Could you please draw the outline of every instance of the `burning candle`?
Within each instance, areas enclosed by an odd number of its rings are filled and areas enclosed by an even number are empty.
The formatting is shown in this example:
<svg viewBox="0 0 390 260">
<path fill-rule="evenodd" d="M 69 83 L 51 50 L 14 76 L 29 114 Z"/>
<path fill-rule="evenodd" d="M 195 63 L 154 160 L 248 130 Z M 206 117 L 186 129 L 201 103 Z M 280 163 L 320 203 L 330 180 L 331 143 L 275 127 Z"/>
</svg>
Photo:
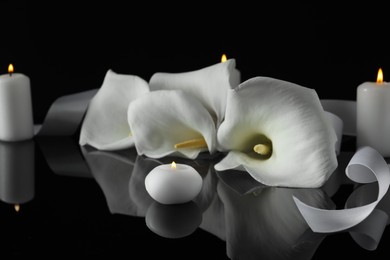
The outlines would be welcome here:
<svg viewBox="0 0 390 260">
<path fill-rule="evenodd" d="M 8 74 L 0 75 L 0 140 L 5 141 L 20 141 L 30 139 L 34 136 L 33 126 L 33 120 L 32 105 L 30 85 L 30 80 L 26 75 L 19 73 L 14 73 L 14 67 L 11 63 L 8 68 Z"/>
<path fill-rule="evenodd" d="M 202 178 L 194 168 L 188 165 L 172 163 L 173 164 L 166 164 L 155 167 L 145 178 L 145 186 L 147 191 L 153 199 L 163 204 L 177 204 L 189 202 L 197 196 L 201 190 L 203 182 Z"/>
<path fill-rule="evenodd" d="M 377 150 L 383 157 L 390 157 L 390 83 L 384 82 L 382 69 L 379 69 L 376 82 L 365 82 L 357 88 L 357 147 L 365 146 L 369 146 Z"/>
</svg>

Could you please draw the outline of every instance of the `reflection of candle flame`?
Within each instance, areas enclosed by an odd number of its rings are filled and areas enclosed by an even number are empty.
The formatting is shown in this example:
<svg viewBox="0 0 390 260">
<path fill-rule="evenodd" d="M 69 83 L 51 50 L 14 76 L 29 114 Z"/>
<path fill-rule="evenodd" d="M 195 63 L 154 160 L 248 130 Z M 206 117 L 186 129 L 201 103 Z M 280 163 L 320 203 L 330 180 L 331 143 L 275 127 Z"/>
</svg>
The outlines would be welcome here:
<svg viewBox="0 0 390 260">
<path fill-rule="evenodd" d="M 14 207 L 15 211 L 18 212 L 20 211 L 20 205 L 19 204 L 15 204 Z"/>
<path fill-rule="evenodd" d="M 172 170 L 173 169 L 176 169 L 176 163 L 173 161 L 171 165 Z"/>
<path fill-rule="evenodd" d="M 221 58 L 221 63 L 222 63 L 226 61 L 227 61 L 227 57 L 224 53 Z"/>
<path fill-rule="evenodd" d="M 379 68 L 377 76 L 377 80 L 376 83 L 378 84 L 382 84 L 383 82 L 383 72 L 381 68 Z"/>
<path fill-rule="evenodd" d="M 13 64 L 9 64 L 8 68 L 8 72 L 10 75 L 11 77 L 13 72 L 14 72 L 14 68 Z"/>
</svg>

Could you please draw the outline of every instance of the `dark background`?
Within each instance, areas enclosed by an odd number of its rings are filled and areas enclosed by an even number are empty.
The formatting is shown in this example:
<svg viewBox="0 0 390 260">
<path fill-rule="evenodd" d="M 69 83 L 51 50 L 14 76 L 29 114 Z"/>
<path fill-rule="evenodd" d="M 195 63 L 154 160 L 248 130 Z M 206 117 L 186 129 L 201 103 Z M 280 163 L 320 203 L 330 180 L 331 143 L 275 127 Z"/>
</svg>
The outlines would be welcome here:
<svg viewBox="0 0 390 260">
<path fill-rule="evenodd" d="M 0 74 L 6 73 L 8 64 L 12 62 L 16 71 L 28 75 L 31 80 L 35 122 L 41 123 L 51 103 L 59 96 L 100 87 L 107 70 L 112 69 L 119 73 L 138 75 L 148 81 L 154 72 L 183 72 L 199 69 L 219 62 L 222 53 L 226 53 L 229 58 L 235 58 L 243 80 L 256 76 L 266 76 L 278 78 L 316 89 L 321 99 L 329 98 L 354 100 L 356 96 L 356 87 L 366 81 L 375 81 L 378 68 L 383 67 L 385 81 L 389 70 L 390 45 L 387 39 L 390 26 L 387 8 L 380 3 L 371 0 L 369 5 L 353 3 L 343 6 L 327 2 L 323 4 L 309 1 L 254 1 L 250 4 L 241 1 L 217 3 L 186 2 L 171 3 L 167 1 L 159 2 L 124 2 L 112 1 L 87 3 L 79 1 L 50 2 L 44 3 L 37 1 L 7 1 L 1 3 Z"/>
<path fill-rule="evenodd" d="M 252 5 L 241 1 L 217 3 L 213 2 L 204 3 L 183 1 L 178 3 L 126 2 L 111 1 L 86 3 L 79 1 L 0 1 L 0 74 L 6 73 L 8 64 L 13 63 L 17 72 L 27 74 L 31 80 L 35 122 L 42 122 L 52 102 L 60 96 L 100 87 L 108 68 L 120 73 L 137 75 L 148 81 L 155 72 L 181 72 L 195 70 L 220 62 L 221 53 L 226 53 L 229 58 L 235 58 L 243 80 L 258 76 L 274 77 L 316 89 L 321 98 L 356 100 L 356 86 L 366 81 L 375 81 L 378 68 L 383 67 L 385 80 L 390 79 L 390 42 L 387 37 L 390 32 L 390 15 L 386 6 L 373 0 L 368 4 L 352 3 L 346 6 L 319 1 L 252 1 Z M 49 171 L 41 157 L 39 169 L 37 194 L 32 205 L 26 208 L 27 224 L 19 227 L 3 248 L 8 246 L 15 251 L 35 252 L 42 248 L 41 243 L 50 242 L 48 246 L 61 253 L 64 247 L 74 251 L 103 251 L 105 240 L 100 238 L 112 237 L 110 247 L 127 251 L 132 244 L 122 237 L 140 236 L 140 243 L 149 244 L 152 237 L 155 244 L 177 246 L 178 241 L 158 240 L 152 233 L 148 233 L 143 219 L 136 220 L 140 231 L 134 233 L 133 225 L 128 224 L 128 218 L 115 215 L 113 221 L 106 221 L 111 216 L 106 209 L 92 210 L 94 205 L 105 201 L 102 194 L 97 198 L 98 186 L 93 181 L 65 178 L 58 179 Z M 328 236 L 317 251 L 315 259 L 327 259 L 337 256 L 347 248 L 354 248 L 352 254 L 368 258 L 381 258 L 381 253 L 387 253 L 389 234 L 385 233 L 377 250 L 372 252 L 359 248 L 347 233 Z M 213 250 L 224 256 L 226 244 L 199 230 L 182 249 L 193 248 L 196 257 Z M 42 233 L 42 239 L 33 240 L 29 234 Z M 90 232 L 73 234 L 84 225 Z M 71 220 L 57 223 L 52 215 Z M 12 219 L 11 228 L 19 223 L 17 217 Z M 41 225 L 53 227 L 53 230 L 40 230 Z M 24 239 L 21 246 L 13 242 L 20 241 L 20 233 Z M 196 247 L 197 242 L 203 246 L 202 250 Z M 58 242 L 58 234 L 65 236 Z M 41 218 L 42 213 L 48 213 L 47 217 Z M 27 214 L 30 209 L 37 214 Z M 9 223 L 2 221 L 3 227 Z"/>
</svg>

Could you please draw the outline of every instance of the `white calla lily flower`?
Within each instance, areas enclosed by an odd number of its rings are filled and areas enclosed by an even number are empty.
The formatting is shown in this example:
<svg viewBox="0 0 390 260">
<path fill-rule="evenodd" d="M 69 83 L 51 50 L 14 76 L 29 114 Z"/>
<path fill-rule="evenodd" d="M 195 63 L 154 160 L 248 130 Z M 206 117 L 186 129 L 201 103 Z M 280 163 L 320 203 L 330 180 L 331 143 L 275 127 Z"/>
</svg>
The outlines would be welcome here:
<svg viewBox="0 0 390 260">
<path fill-rule="evenodd" d="M 214 167 L 218 171 L 232 169 L 245 170 L 256 180 L 266 185 L 272 186 L 295 187 L 308 187 L 312 188 L 322 186 L 337 167 L 337 161 L 335 149 L 337 138 L 334 130 L 326 117 L 316 92 L 312 89 L 307 88 L 285 81 L 264 77 L 255 77 L 243 83 L 238 87 L 228 93 L 226 116 L 218 131 L 217 138 L 220 146 L 226 151 L 230 151 L 226 157 Z"/>
<path fill-rule="evenodd" d="M 149 92 L 149 87 L 147 82 L 138 76 L 118 74 L 108 69 L 103 83 L 97 94 L 92 99 L 89 104 L 88 109 L 82 124 L 79 140 L 79 144 L 83 146 L 87 144 L 101 150 L 118 150 L 132 147 L 134 144 L 130 128 L 127 122 L 127 111 L 129 103 L 144 94 Z"/>
<path fill-rule="evenodd" d="M 189 72 L 177 73 L 155 73 L 151 78 L 149 82 L 150 88 L 152 91 L 159 90 L 182 90 L 192 95 L 198 99 L 209 112 L 213 118 L 217 126 L 223 121 L 226 105 L 226 99 L 228 90 L 237 87 L 240 82 L 240 72 L 234 67 L 236 66 L 235 59 L 229 59 L 229 60 L 206 67 L 199 70 Z"/>
<path fill-rule="evenodd" d="M 128 120 L 138 154 L 147 156 L 153 158 L 160 158 L 168 155 L 185 157 L 194 159 L 203 151 L 215 152 L 216 147 L 216 134 L 215 125 L 212 118 L 208 112 L 198 100 L 192 96 L 182 91 L 176 90 L 163 90 L 159 91 L 155 91 L 141 97 L 130 104 L 128 110 Z"/>
</svg>

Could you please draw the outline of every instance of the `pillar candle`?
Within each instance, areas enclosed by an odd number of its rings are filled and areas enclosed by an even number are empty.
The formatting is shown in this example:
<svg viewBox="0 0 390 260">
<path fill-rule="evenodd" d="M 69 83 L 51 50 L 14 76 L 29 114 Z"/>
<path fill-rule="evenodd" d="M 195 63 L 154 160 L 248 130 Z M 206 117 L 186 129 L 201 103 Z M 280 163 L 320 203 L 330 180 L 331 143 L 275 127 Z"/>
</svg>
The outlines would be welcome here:
<svg viewBox="0 0 390 260">
<path fill-rule="evenodd" d="M 26 75 L 19 73 L 13 73 L 13 67 L 10 63 L 8 74 L 0 75 L 0 140 L 5 141 L 18 141 L 30 139 L 34 136 L 33 126 L 33 122 L 32 105 L 30 85 L 30 79 Z"/>
<path fill-rule="evenodd" d="M 381 69 L 379 69 L 378 74 L 377 82 L 365 82 L 358 86 L 357 91 L 357 147 L 365 146 L 369 146 L 375 149 L 385 157 L 390 157 L 390 84 L 383 81 L 383 74 Z"/>
</svg>

